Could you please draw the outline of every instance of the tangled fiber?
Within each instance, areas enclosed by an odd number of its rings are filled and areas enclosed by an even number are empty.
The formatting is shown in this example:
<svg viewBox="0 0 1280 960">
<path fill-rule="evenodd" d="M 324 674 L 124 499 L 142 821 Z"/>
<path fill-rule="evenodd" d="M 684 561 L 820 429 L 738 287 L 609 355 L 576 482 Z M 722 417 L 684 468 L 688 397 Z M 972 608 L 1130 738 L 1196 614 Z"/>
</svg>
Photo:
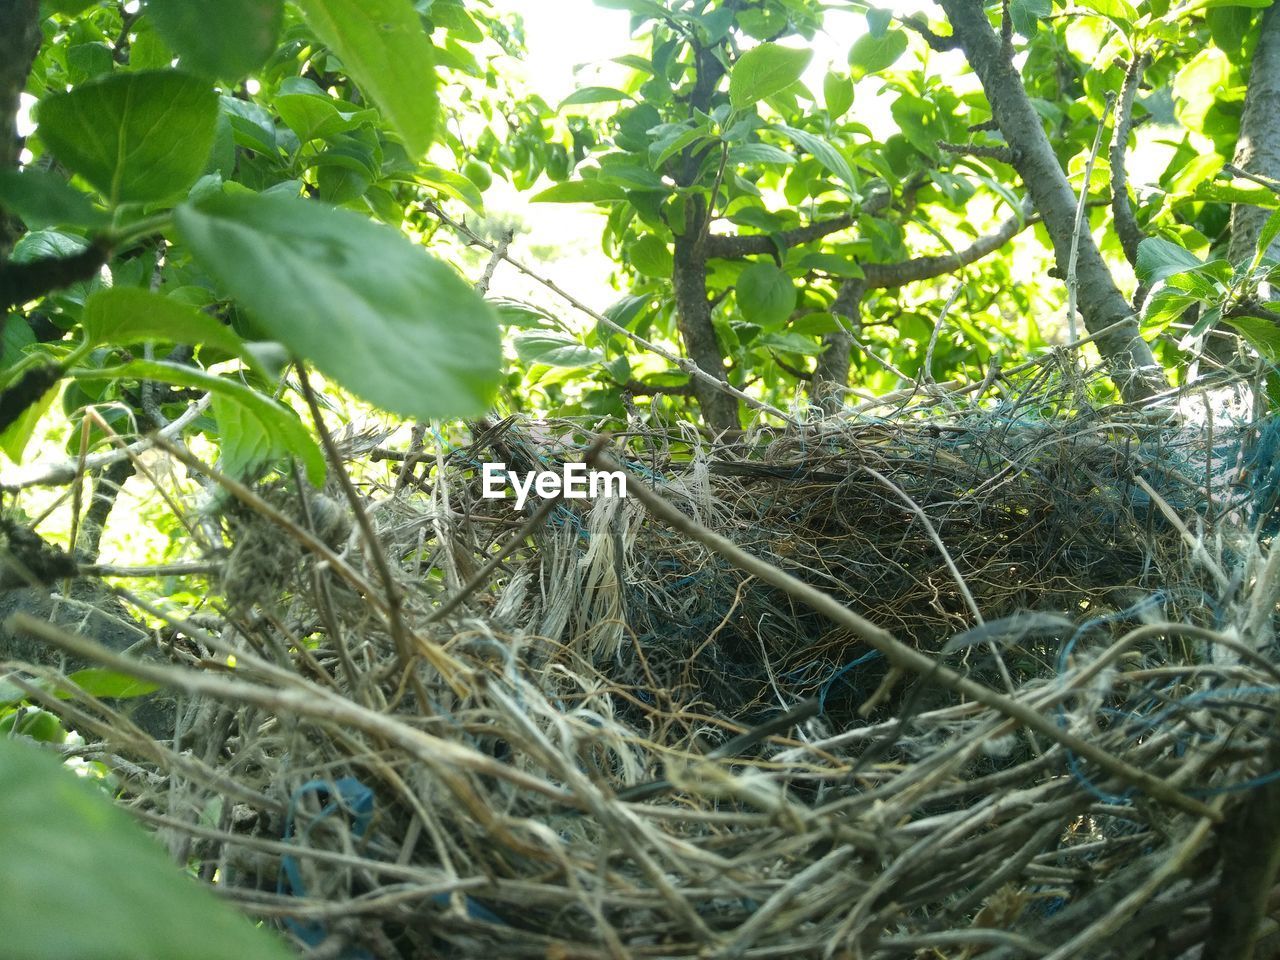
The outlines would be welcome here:
<svg viewBox="0 0 1280 960">
<path fill-rule="evenodd" d="M 508 419 L 449 437 L 417 434 L 407 451 L 344 440 L 362 511 L 342 524 L 343 487 L 307 492 L 287 477 L 254 490 L 232 483 L 218 603 L 192 616 L 116 591 L 158 628 L 148 657 L 119 654 L 49 623 L 23 625 L 71 654 L 163 684 L 177 699 L 173 734 L 153 740 L 110 701 L 51 695 L 75 685 L 51 666 L 8 664 L 46 682 L 30 691 L 82 735 L 64 750 L 102 761 L 117 779 L 120 801 L 247 913 L 276 922 L 303 955 L 317 958 L 520 957 L 1120 958 L 1225 956 L 1270 908 L 1250 847 L 1275 843 L 1277 669 L 1272 665 L 1280 564 L 1270 547 L 1276 490 L 1274 423 L 1252 409 L 1247 384 L 1181 392 L 1142 409 L 1095 404 L 1090 381 L 1062 375 L 964 395 L 925 388 L 849 415 L 712 443 L 688 425 L 644 425 L 615 435 L 607 449 L 628 470 L 632 497 L 528 503 L 483 498 L 484 462 L 524 472 L 596 456 L 589 424 Z M 653 490 L 683 521 L 670 523 L 638 489 Z"/>
</svg>

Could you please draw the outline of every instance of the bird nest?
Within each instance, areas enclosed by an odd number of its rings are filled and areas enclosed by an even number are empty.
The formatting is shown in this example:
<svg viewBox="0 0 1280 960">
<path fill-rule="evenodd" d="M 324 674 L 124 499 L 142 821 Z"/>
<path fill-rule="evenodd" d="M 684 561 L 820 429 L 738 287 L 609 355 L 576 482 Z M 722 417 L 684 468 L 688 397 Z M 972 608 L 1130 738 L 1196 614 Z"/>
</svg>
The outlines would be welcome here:
<svg viewBox="0 0 1280 960">
<path fill-rule="evenodd" d="M 968 398 L 926 390 L 849 415 L 712 442 L 687 425 L 649 426 L 614 435 L 603 458 L 596 434 L 581 423 L 504 420 L 397 449 L 347 449 L 361 509 L 351 516 L 341 484 L 317 494 L 286 479 L 249 488 L 229 481 L 217 604 L 192 616 L 116 591 L 155 627 L 148 651 L 122 655 L 55 625 L 24 624 L 76 658 L 131 672 L 171 690 L 171 728 L 148 731 L 117 702 L 29 690 L 82 735 L 63 750 L 101 760 L 117 779 L 119 801 L 247 913 L 276 922 L 304 956 L 1061 958 L 1195 957 L 1207 941 L 1221 948 L 1251 897 L 1220 821 L 1247 820 L 1275 778 L 1273 628 L 1280 574 L 1268 547 L 1275 504 L 1271 421 L 1191 391 L 1144 409 L 1090 404 L 1091 384 L 1068 378 Z M 486 499 L 484 463 L 545 470 L 582 459 L 627 470 L 630 496 L 590 500 Z M 25 663 L 28 672 L 73 689 L 58 670 Z"/>
</svg>

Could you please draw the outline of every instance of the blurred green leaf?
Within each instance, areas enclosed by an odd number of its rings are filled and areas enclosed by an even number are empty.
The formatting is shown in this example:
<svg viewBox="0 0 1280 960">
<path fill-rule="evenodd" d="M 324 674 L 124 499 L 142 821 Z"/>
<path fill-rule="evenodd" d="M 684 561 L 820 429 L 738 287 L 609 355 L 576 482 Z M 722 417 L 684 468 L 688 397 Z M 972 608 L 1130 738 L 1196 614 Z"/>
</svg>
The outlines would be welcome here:
<svg viewBox="0 0 1280 960">
<path fill-rule="evenodd" d="M 0 929 L 4 930 L 5 954 L 29 960 L 170 960 L 287 960 L 290 954 L 279 940 L 259 929 L 188 877 L 166 857 L 159 845 L 107 799 L 38 748 L 0 738 L 0 775 L 6 787 L 0 793 L 0 849 L 4 849 L 5 869 L 0 872 Z"/>
<path fill-rule="evenodd" d="M 411 157 L 422 158 L 434 140 L 438 109 L 435 63 L 432 45 L 410 0 L 296 0 L 310 26 L 323 41 L 337 53 L 350 76 L 380 109 L 390 124 L 402 138 Z"/>
<path fill-rule="evenodd" d="M 283 16 L 283 0 L 148 0 L 146 10 L 160 36 L 178 56 L 181 67 L 194 73 L 234 81 L 260 67 L 275 50 Z"/>
<path fill-rule="evenodd" d="M 359 396 L 393 413 L 425 419 L 473 415 L 484 412 L 497 387 L 501 365 L 501 345 L 496 317 L 480 296 L 456 273 L 391 228 L 357 214 L 302 200 L 225 194 L 180 207 L 174 215 L 183 240 L 222 287 L 253 313 L 257 322 L 275 339 Z"/>
</svg>

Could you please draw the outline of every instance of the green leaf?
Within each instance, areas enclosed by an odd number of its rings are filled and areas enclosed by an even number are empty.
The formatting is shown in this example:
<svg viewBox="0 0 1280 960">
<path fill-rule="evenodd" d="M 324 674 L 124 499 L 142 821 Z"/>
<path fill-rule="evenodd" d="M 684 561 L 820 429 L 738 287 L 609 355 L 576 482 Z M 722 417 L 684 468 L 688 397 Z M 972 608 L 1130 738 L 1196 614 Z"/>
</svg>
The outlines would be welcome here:
<svg viewBox="0 0 1280 960">
<path fill-rule="evenodd" d="M 352 109 L 347 111 L 340 110 L 341 103 L 326 95 L 298 92 L 285 92 L 277 95 L 272 104 L 286 125 L 298 135 L 299 140 L 305 143 L 314 139 L 326 139 L 355 128 L 377 116 L 373 111 Z"/>
<path fill-rule="evenodd" d="M 529 365 L 538 364 L 557 367 L 584 367 L 601 361 L 604 355 L 598 350 L 590 349 L 568 335 L 554 331 L 539 330 L 518 334 L 514 339 L 515 350 L 520 360 Z"/>
<path fill-rule="evenodd" d="M 288 451 L 275 441 L 265 424 L 240 403 L 220 395 L 215 395 L 212 402 L 213 413 L 217 422 L 220 445 L 219 469 L 228 475 L 239 479 L 248 476 L 255 470 L 285 455 Z"/>
<path fill-rule="evenodd" d="M 1148 284 L 1153 284 L 1174 275 L 1203 267 L 1204 263 L 1183 247 L 1158 237 L 1143 239 L 1139 246 L 1135 273 L 1140 280 Z"/>
<path fill-rule="evenodd" d="M 241 409 L 240 418 L 250 418 L 255 422 L 254 430 L 271 438 L 274 452 L 294 454 L 303 463 L 309 480 L 318 486 L 323 483 L 326 469 L 324 455 L 315 440 L 293 410 L 235 380 L 216 376 L 192 367 L 163 361 L 136 360 L 126 364 L 103 368 L 85 368 L 73 370 L 72 374 L 78 381 L 111 380 L 130 378 L 150 380 L 209 391 L 226 404 L 235 404 Z"/>
<path fill-rule="evenodd" d="M 241 341 L 234 331 L 211 316 L 187 304 L 135 287 L 116 287 L 96 291 L 85 302 L 82 323 L 88 341 L 95 345 L 108 344 L 122 346 L 145 341 L 156 341 L 190 345 L 207 344 L 234 354 L 240 351 Z"/>
<path fill-rule="evenodd" d="M 817 356 L 821 351 L 821 346 L 813 339 L 793 332 L 789 331 L 781 333 L 767 333 L 756 342 L 760 346 L 781 352 L 812 356 Z"/>
<path fill-rule="evenodd" d="M 795 157 L 780 148 L 770 144 L 758 143 L 749 143 L 736 146 L 729 150 L 728 159 L 729 164 L 745 164 L 768 163 L 789 165 L 795 163 Z"/>
<path fill-rule="evenodd" d="M 671 278 L 674 266 L 674 258 L 666 243 L 655 234 L 646 234 L 628 247 L 626 258 L 639 273 L 645 276 L 660 278 Z"/>
<path fill-rule="evenodd" d="M 775 129 L 784 134 L 798 146 L 816 158 L 825 168 L 848 186 L 851 192 L 856 192 L 857 186 L 853 172 L 848 162 L 828 141 L 802 130 L 781 123 Z"/>
<path fill-rule="evenodd" d="M 185 960 L 287 960 L 290 954 L 278 939 L 257 928 L 173 865 L 157 842 L 111 804 L 110 800 L 38 748 L 0 738 L 0 846 L 4 850 L 5 868 L 0 874 L 0 927 L 4 932 L 6 955 L 32 960 L 181 957 Z M 58 904 L 75 904 L 75 909 L 61 909 Z"/>
<path fill-rule="evenodd" d="M 1158 290 L 1148 298 L 1143 307 L 1141 329 L 1146 336 L 1152 337 L 1164 332 L 1171 323 L 1181 317 L 1190 306 L 1199 302 L 1199 299 L 1175 288 L 1166 286 Z"/>
<path fill-rule="evenodd" d="M 882 37 L 888 29 L 892 21 L 892 10 L 871 7 L 867 11 L 866 16 L 869 34 L 874 37 Z"/>
<path fill-rule="evenodd" d="M 101 227 L 109 222 L 109 216 L 91 203 L 89 198 L 69 185 L 64 179 L 50 172 L 31 168 L 21 170 L 0 172 L 0 206 L 21 218 L 29 229 L 57 226 Z"/>
<path fill-rule="evenodd" d="M 537 194 L 531 200 L 535 202 L 578 203 L 582 202 L 599 203 L 622 201 L 626 199 L 626 191 L 622 186 L 597 180 L 573 180 L 557 184 Z"/>
<path fill-rule="evenodd" d="M 483 195 L 473 182 L 462 174 L 431 164 L 422 164 L 414 181 L 436 190 L 465 204 L 480 215 L 484 214 Z"/>
<path fill-rule="evenodd" d="M 833 120 L 838 120 L 848 112 L 854 101 L 854 84 L 850 77 L 835 71 L 829 71 L 824 80 L 824 99 L 829 116 Z"/>
<path fill-rule="evenodd" d="M 394 229 L 353 213 L 302 200 L 246 195 L 214 195 L 197 204 L 184 204 L 174 213 L 179 232 L 201 265 L 252 313 L 267 333 L 355 394 L 391 412 L 420 419 L 447 418 L 483 413 L 497 387 L 501 365 L 501 342 L 496 317 L 480 296 L 447 265 L 431 257 Z"/>
<path fill-rule="evenodd" d="M 882 71 L 893 65 L 906 50 L 908 45 L 908 38 L 902 30 L 889 30 L 880 37 L 876 37 L 869 33 L 857 38 L 850 51 L 849 64 L 853 68 L 855 79 Z"/>
<path fill-rule="evenodd" d="M 166 200 L 190 186 L 203 171 L 214 144 L 219 99 L 205 81 L 171 70 L 118 73 L 42 99 L 37 108 L 40 136 L 59 160 L 102 192 L 112 206 L 121 203 Z"/>
<path fill-rule="evenodd" d="M 1014 29 L 1021 35 L 1029 38 L 1034 36 L 1038 30 L 1040 21 L 1052 15 L 1052 7 L 1051 0 L 1013 0 L 1010 4 L 1010 13 Z"/>
<path fill-rule="evenodd" d="M 1280 210 L 1276 210 L 1271 214 L 1261 230 L 1256 245 L 1256 250 L 1251 269 L 1256 269 L 1267 254 L 1272 245 L 1280 234 Z"/>
<path fill-rule="evenodd" d="M 1239 330 L 1248 342 L 1255 347 L 1261 356 L 1272 363 L 1280 362 L 1280 330 L 1273 322 L 1255 317 L 1240 316 L 1226 319 L 1227 323 Z"/>
<path fill-rule="evenodd" d="M 40 420 L 53 404 L 61 391 L 62 385 L 59 381 L 44 393 L 37 402 L 27 407 L 18 418 L 0 433 L 0 448 L 10 460 L 16 464 L 21 462 L 26 448 L 32 437 Z"/>
<path fill-rule="evenodd" d="M 704 123 L 689 129 L 674 125 L 671 132 L 653 142 L 648 149 L 652 167 L 657 170 L 661 170 L 666 161 L 676 154 L 691 146 L 696 142 L 705 138 L 709 139 L 710 129 L 709 124 Z"/>
<path fill-rule="evenodd" d="M 378 107 L 401 138 L 412 158 L 422 158 L 433 141 L 438 108 L 433 47 L 410 0 L 297 0 L 312 30 L 339 55 L 348 74 Z"/>
<path fill-rule="evenodd" d="M 101 668 L 87 668 L 69 674 L 68 679 L 90 696 L 117 699 L 131 699 L 147 695 L 160 689 L 159 685 L 125 674 Z M 60 690 L 55 695 L 60 699 L 69 699 L 73 697 L 72 693 Z"/>
<path fill-rule="evenodd" d="M 731 106 L 736 110 L 742 110 L 787 88 L 800 79 L 812 58 L 812 51 L 780 46 L 774 43 L 763 43 L 743 53 L 733 68 L 730 79 L 729 93 Z"/>
<path fill-rule="evenodd" d="M 736 296 L 740 311 L 745 319 L 764 328 L 776 328 L 785 323 L 795 309 L 797 294 L 791 279 L 787 274 L 772 263 L 756 262 L 745 268 L 740 275 L 736 287 Z"/>
<path fill-rule="evenodd" d="M 1139 15 L 1135 8 L 1125 0 L 1079 0 L 1079 6 L 1093 10 L 1105 17 L 1115 21 L 1131 23 L 1137 19 Z M 1042 0 L 1047 8 L 1049 5 L 1047 0 Z M 1043 15 L 1048 15 L 1048 11 Z"/>
<path fill-rule="evenodd" d="M 614 88 L 601 86 L 588 86 L 577 90 L 561 102 L 559 109 L 563 110 L 566 106 L 619 101 L 633 99 L 630 95 L 620 90 Z"/>
<path fill-rule="evenodd" d="M 178 56 L 181 67 L 194 73 L 234 81 L 262 66 L 275 50 L 283 16 L 283 0 L 148 0 L 147 12 L 160 36 Z"/>
</svg>

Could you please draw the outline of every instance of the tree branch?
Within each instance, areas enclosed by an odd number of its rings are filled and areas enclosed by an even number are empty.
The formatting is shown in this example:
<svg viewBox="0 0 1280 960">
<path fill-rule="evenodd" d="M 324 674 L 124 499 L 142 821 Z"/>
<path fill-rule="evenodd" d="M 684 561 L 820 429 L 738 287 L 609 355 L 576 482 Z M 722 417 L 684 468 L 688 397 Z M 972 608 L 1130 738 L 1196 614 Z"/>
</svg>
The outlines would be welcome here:
<svg viewBox="0 0 1280 960">
<path fill-rule="evenodd" d="M 1029 223 L 1028 217 L 1021 215 L 1007 218 L 993 233 L 979 237 L 967 247 L 952 254 L 920 257 L 889 264 L 863 264 L 864 278 L 860 282 L 868 289 L 886 289 L 900 287 L 906 284 L 934 278 L 954 272 L 987 256 L 1005 244 Z"/>
<path fill-rule="evenodd" d="M 817 240 L 850 227 L 856 222 L 857 214 L 850 214 L 832 219 L 814 222 L 807 225 L 777 234 L 724 235 L 720 234 L 711 234 L 706 237 L 704 248 L 707 258 L 726 259 L 739 259 L 753 255 L 770 255 L 776 253 L 779 246 L 786 248 L 797 246 Z"/>
<path fill-rule="evenodd" d="M 1136 265 L 1138 245 L 1145 236 L 1137 222 L 1128 193 L 1126 162 L 1129 136 L 1133 128 L 1133 110 L 1137 93 L 1144 71 L 1150 60 L 1150 54 L 1144 53 L 1130 62 L 1120 93 L 1110 154 L 1112 205 L 1115 228 L 1126 257 L 1131 265 Z M 1135 298 L 1139 304 L 1144 298 Z"/>
<path fill-rule="evenodd" d="M 889 190 L 882 190 L 871 195 L 861 206 L 857 212 L 828 220 L 818 221 L 778 234 L 754 234 L 733 236 L 716 234 L 708 235 L 705 240 L 704 251 L 707 258 L 738 259 L 753 255 L 771 255 L 777 252 L 779 246 L 787 249 L 817 240 L 851 227 L 862 214 L 879 214 L 890 206 L 892 195 Z"/>
<path fill-rule="evenodd" d="M 1077 199 L 1054 152 L 1042 124 L 999 37 L 992 28 L 981 0 L 940 0 L 967 59 L 980 80 L 1006 142 L 1016 151 L 1015 165 L 1046 225 L 1060 270 L 1068 263 L 1075 237 Z M 1162 369 L 1139 334 L 1137 322 L 1090 234 L 1079 237 L 1077 271 L 1080 284 L 1080 311 L 1090 332 L 1115 329 L 1096 342 L 1123 397 L 1128 401 L 1142 400 L 1167 387 Z"/>
<path fill-rule="evenodd" d="M 0 171 L 17 169 L 22 143 L 17 131 L 16 120 L 21 94 L 25 88 L 28 75 L 41 41 L 39 6 L 38 0 L 3 0 L 0 4 Z M 7 257 L 18 234 L 18 224 L 0 210 L 0 261 Z"/>
<path fill-rule="evenodd" d="M 103 245 L 96 241 L 82 251 L 68 257 L 47 257 L 25 262 L 0 262 L 0 310 L 5 310 L 76 282 L 91 280 L 108 261 L 110 251 Z"/>
<path fill-rule="evenodd" d="M 905 17 L 897 17 L 898 22 L 923 37 L 931 49 L 937 52 L 945 52 L 959 48 L 959 43 L 954 36 L 943 36 L 936 33 L 929 27 L 923 16 L 919 15 L 913 15 Z"/>
</svg>

